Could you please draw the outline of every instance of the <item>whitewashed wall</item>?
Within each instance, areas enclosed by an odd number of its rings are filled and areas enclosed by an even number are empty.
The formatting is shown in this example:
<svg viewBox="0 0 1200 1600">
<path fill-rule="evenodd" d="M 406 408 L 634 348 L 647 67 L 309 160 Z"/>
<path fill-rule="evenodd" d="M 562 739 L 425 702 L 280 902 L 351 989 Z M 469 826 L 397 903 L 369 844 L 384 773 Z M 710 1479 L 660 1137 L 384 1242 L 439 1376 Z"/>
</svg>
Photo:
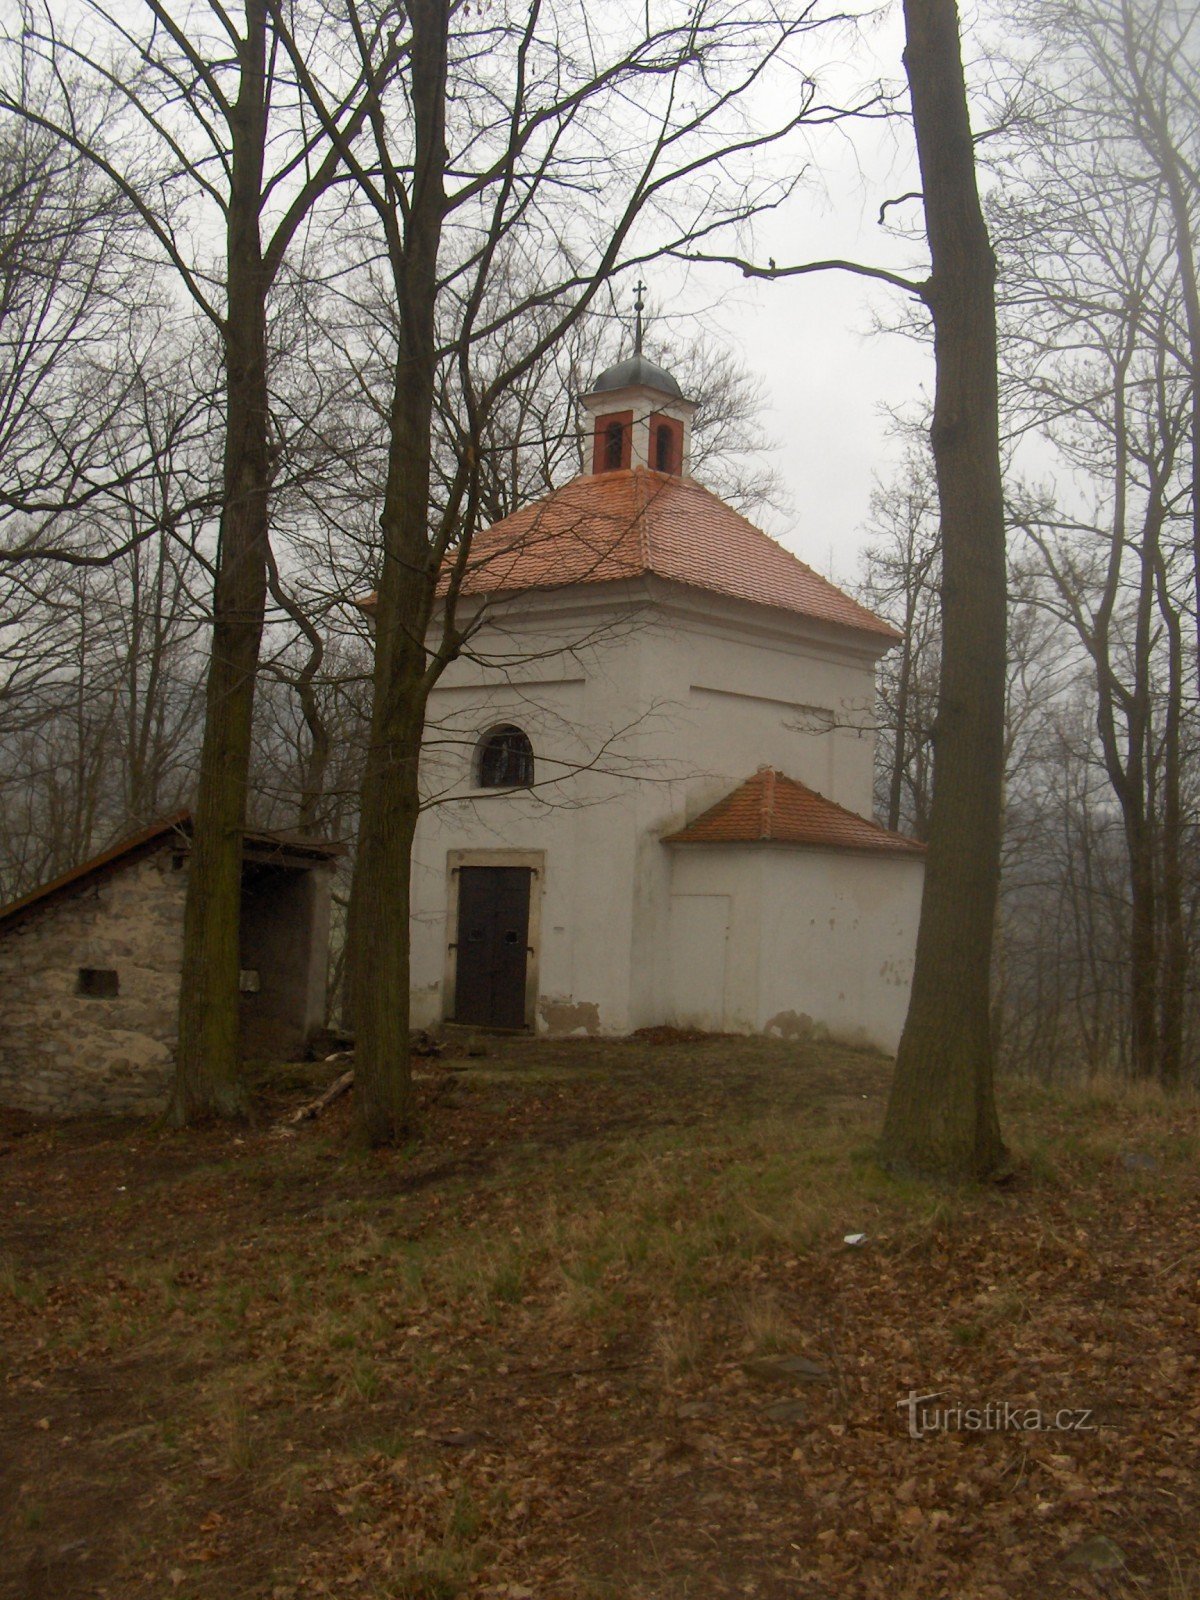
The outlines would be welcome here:
<svg viewBox="0 0 1200 1600">
<path fill-rule="evenodd" d="M 450 850 L 544 852 L 544 867 L 532 889 L 541 896 L 536 1026 L 547 1031 L 620 1033 L 666 1020 L 681 964 L 672 927 L 673 852 L 659 841 L 767 763 L 860 813 L 870 815 L 873 747 L 870 729 L 874 662 L 881 641 L 650 579 L 643 583 L 528 595 L 499 613 L 474 642 L 475 659 L 455 663 L 432 696 L 421 786 L 431 805 L 418 828 L 413 873 L 413 1021 L 427 1027 L 444 1017 L 448 913 L 455 886 L 446 866 Z M 522 726 L 533 742 L 538 786 L 533 792 L 490 792 L 473 789 L 470 758 L 481 734 L 504 721 Z M 769 913 L 767 894 L 741 887 L 734 916 L 744 926 L 734 965 L 744 963 L 750 926 Z M 762 1026 L 764 999 L 749 986 L 724 1025 L 749 1030 Z M 697 927 L 713 925 L 712 907 L 693 907 Z M 866 873 L 889 874 L 892 863 L 867 862 Z M 887 1033 L 879 1017 L 865 1025 L 873 1039 Z"/>
<path fill-rule="evenodd" d="M 907 1008 L 924 871 L 922 859 L 778 846 L 712 846 L 672 846 L 671 946 L 679 952 L 678 971 L 691 975 L 672 985 L 667 1018 L 677 1025 L 795 1037 L 822 1036 L 891 1053 L 898 1043 Z M 727 910 L 723 962 L 720 955 L 719 918 L 697 916 L 702 896 L 719 897 Z M 723 973 L 719 984 L 707 976 L 710 1004 L 697 1003 L 695 973 Z"/>
</svg>

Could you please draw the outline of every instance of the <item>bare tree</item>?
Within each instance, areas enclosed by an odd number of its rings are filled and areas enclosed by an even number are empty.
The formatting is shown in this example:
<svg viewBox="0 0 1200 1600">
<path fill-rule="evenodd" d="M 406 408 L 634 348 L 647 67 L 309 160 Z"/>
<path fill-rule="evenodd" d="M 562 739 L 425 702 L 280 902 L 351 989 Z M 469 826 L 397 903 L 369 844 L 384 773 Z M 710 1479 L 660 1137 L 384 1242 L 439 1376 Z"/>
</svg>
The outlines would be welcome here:
<svg viewBox="0 0 1200 1600">
<path fill-rule="evenodd" d="M 1056 76 L 1044 70 L 1035 73 L 1036 100 L 1022 110 L 1044 129 L 1051 120 L 1081 148 L 1097 154 L 1099 175 L 1108 175 L 1110 198 L 1156 195 L 1163 212 L 1160 227 L 1178 305 L 1177 358 L 1188 387 L 1187 481 L 1189 490 L 1193 597 L 1200 597 L 1200 277 L 1196 243 L 1200 230 L 1200 95 L 1196 67 L 1200 54 L 1200 27 L 1194 7 L 1174 0 L 1036 0 L 1018 12 L 1033 36 L 1066 57 L 1073 70 Z"/>
<path fill-rule="evenodd" d="M 377 613 L 374 696 L 351 911 L 359 1109 L 367 1139 L 388 1142 L 411 1130 L 414 1115 L 408 1059 L 408 889 L 411 846 L 420 804 L 417 771 L 428 693 L 478 623 L 457 602 L 474 531 L 486 514 L 482 450 L 498 407 L 591 306 L 613 271 L 744 220 L 790 186 L 762 179 L 725 196 L 716 189 L 718 170 L 823 113 L 808 82 L 799 107 L 765 135 L 738 120 L 737 107 L 791 44 L 817 23 L 811 10 L 794 22 L 733 18 L 706 5 L 667 11 L 661 23 L 598 37 L 574 4 L 532 5 L 520 20 L 479 15 L 470 28 L 453 27 L 448 0 L 418 0 L 408 11 L 403 65 L 392 100 L 371 103 L 372 160 L 336 140 L 332 100 L 321 116 L 377 221 L 395 319 Z M 342 15 L 358 50 L 355 71 L 373 79 L 378 26 L 371 12 L 349 0 Z M 452 419 L 448 440 L 452 470 L 437 479 L 438 404 Z M 315 104 L 324 104 L 302 61 L 292 63 Z"/>
<path fill-rule="evenodd" d="M 0 566 L 57 559 L 61 565 L 97 565 L 123 548 L 112 514 L 146 460 L 133 450 L 126 408 L 137 367 L 131 340 L 131 304 L 125 290 L 135 232 L 133 214 L 118 190 L 76 150 L 42 126 L 0 110 Z M 30 105 L 43 107 L 50 89 L 25 45 L 15 44 L 9 67 Z M 112 97 L 94 86 L 71 84 L 78 125 L 93 132 L 110 112 Z"/>
<path fill-rule="evenodd" d="M 877 746 L 878 808 L 890 830 L 903 828 L 921 841 L 928 837 L 940 648 L 940 550 L 936 486 L 926 455 L 912 452 L 897 480 L 874 491 L 867 531 L 873 540 L 864 550 L 864 576 L 859 588 L 864 603 L 893 623 L 901 635 L 900 648 L 882 661 L 877 683 L 879 735 Z"/>
<path fill-rule="evenodd" d="M 905 66 L 909 81 L 932 271 L 924 296 L 932 314 L 937 379 L 931 439 L 938 483 L 942 552 L 942 646 L 929 848 L 911 998 L 882 1136 L 883 1157 L 889 1166 L 959 1178 L 987 1176 L 1004 1157 L 994 1099 L 990 996 L 991 957 L 1000 858 L 1004 731 L 1006 592 L 1004 513 L 999 440 L 994 259 L 979 200 L 954 0 L 905 0 Z"/>
<path fill-rule="evenodd" d="M 1169 59 L 1184 46 L 1192 23 L 1167 6 L 1093 0 L 1069 9 L 1047 0 L 1021 13 L 1031 36 L 1021 55 L 1037 54 L 1036 70 L 1020 60 L 1021 117 L 1014 121 L 1003 159 L 1007 183 L 994 215 L 1006 247 L 1005 361 L 1010 412 L 1018 429 L 1037 432 L 1067 471 L 1056 485 L 1025 495 L 1019 522 L 1033 542 L 1052 587 L 1047 602 L 1075 638 L 1091 669 L 1096 723 L 1095 751 L 1119 810 L 1127 873 L 1125 921 L 1129 1063 L 1136 1074 L 1176 1085 L 1183 1077 L 1190 956 L 1187 932 L 1187 760 L 1196 708 L 1185 667 L 1185 631 L 1195 599 L 1195 352 L 1191 338 L 1194 267 L 1192 239 L 1200 198 L 1194 159 L 1200 144 L 1200 121 L 1187 114 L 1187 88 Z"/>
<path fill-rule="evenodd" d="M 87 2 L 70 23 L 31 2 L 23 17 L 22 40 L 61 86 L 67 75 L 103 85 L 121 108 L 101 129 L 82 129 L 66 94 L 55 105 L 30 105 L 17 84 L 4 90 L 0 105 L 73 149 L 103 173 L 132 207 L 165 264 L 218 341 L 223 372 L 223 465 L 211 643 L 185 922 L 179 1041 L 170 1116 L 177 1123 L 241 1111 L 244 1099 L 237 1072 L 240 871 L 255 688 L 267 591 L 270 495 L 274 465 L 269 381 L 268 326 L 270 294 L 300 227 L 337 180 L 339 157 L 283 72 L 265 0 L 246 0 L 240 17 L 216 3 L 200 8 L 149 0 L 133 11 Z M 331 115 L 331 126 L 351 144 L 364 116 L 362 81 L 353 81 Z M 393 59 L 386 45 L 377 59 L 385 73 Z M 218 261 L 211 258 L 213 238 L 223 239 Z"/>
<path fill-rule="evenodd" d="M 130 355 L 119 438 L 105 447 L 108 460 L 137 464 L 103 508 L 98 501 L 59 520 L 59 545 L 94 561 L 64 562 L 60 553 L 32 555 L 0 569 L 6 663 L 0 678 L 0 789 L 6 884 L 15 892 L 66 870 L 116 838 L 185 802 L 194 769 L 206 609 L 201 595 L 212 574 L 200 550 L 213 507 L 212 443 L 207 398 L 197 403 L 188 363 L 171 350 L 169 330 L 144 313 L 142 323 L 154 356 Z"/>
<path fill-rule="evenodd" d="M 1004 727 L 1005 625 L 1005 546 L 996 365 L 995 262 L 979 199 L 957 15 L 953 0 L 907 0 L 905 58 L 932 270 L 923 282 L 881 266 L 838 258 L 779 265 L 691 246 L 678 252 L 688 259 L 719 261 L 766 281 L 838 270 L 890 285 L 924 306 L 932 319 L 937 380 L 931 441 L 938 485 L 942 538 L 942 647 L 928 861 L 911 1001 L 883 1134 L 883 1156 L 888 1165 L 955 1177 L 984 1176 L 1004 1159 L 994 1099 L 989 984 L 1000 849 Z"/>
</svg>

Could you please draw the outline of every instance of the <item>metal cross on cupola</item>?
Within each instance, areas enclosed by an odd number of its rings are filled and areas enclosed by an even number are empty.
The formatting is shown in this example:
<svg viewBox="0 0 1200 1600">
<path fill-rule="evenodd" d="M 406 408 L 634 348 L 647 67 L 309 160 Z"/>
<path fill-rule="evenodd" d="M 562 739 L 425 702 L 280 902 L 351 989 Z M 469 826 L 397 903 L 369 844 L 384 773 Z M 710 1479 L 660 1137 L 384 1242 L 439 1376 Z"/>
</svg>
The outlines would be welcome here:
<svg viewBox="0 0 1200 1600">
<path fill-rule="evenodd" d="M 635 287 L 634 355 L 603 371 L 580 401 L 593 419 L 592 474 L 642 469 L 676 476 L 687 475 L 691 424 L 696 404 L 685 398 L 674 376 L 644 356 L 643 347 L 646 285 L 639 279 Z"/>
<path fill-rule="evenodd" d="M 643 348 L 643 320 L 644 302 L 643 297 L 647 287 L 640 279 L 635 286 L 635 334 L 634 351 L 636 355 L 641 355 Z"/>
</svg>

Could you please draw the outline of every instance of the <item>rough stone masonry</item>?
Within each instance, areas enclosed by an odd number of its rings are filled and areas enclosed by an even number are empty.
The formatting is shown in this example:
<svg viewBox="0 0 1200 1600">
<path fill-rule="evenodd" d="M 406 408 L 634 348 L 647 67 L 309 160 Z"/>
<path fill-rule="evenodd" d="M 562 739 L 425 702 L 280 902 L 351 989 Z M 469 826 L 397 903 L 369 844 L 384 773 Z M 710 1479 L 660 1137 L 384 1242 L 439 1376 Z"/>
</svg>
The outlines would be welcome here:
<svg viewBox="0 0 1200 1600">
<path fill-rule="evenodd" d="M 3 997 L 3 1031 L 0 1037 L 0 1103 L 37 1113 L 71 1115 L 101 1111 L 114 1114 L 156 1112 L 164 1105 L 171 1072 L 179 992 L 186 871 L 177 849 L 168 844 L 148 855 L 119 865 L 70 894 L 46 903 L 0 934 L 0 993 Z"/>
</svg>

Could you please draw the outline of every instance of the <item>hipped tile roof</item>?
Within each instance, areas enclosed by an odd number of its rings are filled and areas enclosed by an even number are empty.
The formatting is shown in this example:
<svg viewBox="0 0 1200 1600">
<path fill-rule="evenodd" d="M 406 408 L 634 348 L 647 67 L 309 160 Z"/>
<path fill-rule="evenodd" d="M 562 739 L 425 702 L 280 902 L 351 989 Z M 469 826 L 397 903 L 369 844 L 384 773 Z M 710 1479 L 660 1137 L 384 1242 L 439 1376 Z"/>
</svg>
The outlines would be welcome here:
<svg viewBox="0 0 1200 1600">
<path fill-rule="evenodd" d="M 778 844 L 919 857 L 925 853 L 925 846 L 839 805 L 767 765 L 683 828 L 663 837 L 666 844 Z"/>
<path fill-rule="evenodd" d="M 852 599 L 694 480 L 638 468 L 579 477 L 475 536 L 463 585 L 465 594 L 489 594 L 654 576 L 697 589 L 788 611 L 890 640 L 899 637 L 891 626 Z"/>
</svg>

